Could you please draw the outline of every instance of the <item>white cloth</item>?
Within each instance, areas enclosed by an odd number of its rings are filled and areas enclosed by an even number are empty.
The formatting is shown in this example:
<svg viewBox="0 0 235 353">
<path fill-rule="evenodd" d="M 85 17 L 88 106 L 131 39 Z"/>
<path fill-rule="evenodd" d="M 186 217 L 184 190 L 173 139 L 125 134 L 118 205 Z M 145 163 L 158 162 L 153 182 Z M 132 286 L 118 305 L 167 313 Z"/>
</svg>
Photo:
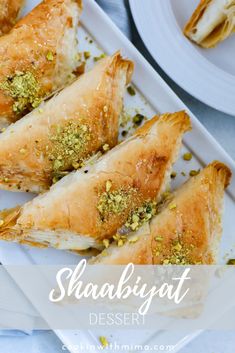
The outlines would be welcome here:
<svg viewBox="0 0 235 353">
<path fill-rule="evenodd" d="M 131 38 L 131 32 L 130 17 L 128 12 L 129 8 L 128 1 L 124 0 L 96 0 L 96 1 L 107 14 L 111 17 L 114 22 L 122 31 L 128 38 Z"/>
<path fill-rule="evenodd" d="M 16 325 L 18 322 L 21 327 L 33 328 L 35 321 L 38 317 L 37 313 L 21 291 L 17 285 L 7 272 L 2 265 L 1 270 L 1 285 L 2 283 L 0 294 L 0 327 L 6 328 L 8 329 L 0 330 L 0 337 L 5 335 L 9 336 L 31 334 L 32 331 L 27 329 L 28 330 L 22 331 L 14 330 L 15 327 L 20 327 Z M 16 293 L 16 295 L 13 294 Z"/>
</svg>

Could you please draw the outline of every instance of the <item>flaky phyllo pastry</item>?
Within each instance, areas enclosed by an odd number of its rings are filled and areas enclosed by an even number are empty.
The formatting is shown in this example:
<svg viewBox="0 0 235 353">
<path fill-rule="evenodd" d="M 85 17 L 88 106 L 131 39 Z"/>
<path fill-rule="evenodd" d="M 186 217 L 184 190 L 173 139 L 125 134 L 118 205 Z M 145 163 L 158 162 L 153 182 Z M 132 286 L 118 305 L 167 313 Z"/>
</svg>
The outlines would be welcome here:
<svg viewBox="0 0 235 353">
<path fill-rule="evenodd" d="M 69 86 L 26 116 L 7 128 L 0 136 L 0 188 L 8 190 L 40 192 L 48 189 L 52 183 L 56 181 L 73 169 L 78 169 L 91 155 L 104 148 L 108 149 L 116 145 L 118 138 L 118 120 L 122 109 L 125 86 L 130 80 L 133 69 L 133 62 L 123 59 L 119 53 L 113 56 L 104 58 L 89 72 L 85 73 Z"/>
<path fill-rule="evenodd" d="M 209 165 L 196 176 L 193 177 L 166 199 L 161 206 L 160 213 L 151 219 L 150 224 L 141 231 L 141 236 L 134 233 L 127 239 L 122 247 L 118 247 L 115 243 L 106 249 L 99 255 L 90 261 L 94 264 L 126 264 L 130 262 L 137 264 L 174 264 L 178 265 L 195 264 L 212 264 L 216 262 L 217 248 L 221 236 L 222 228 L 221 223 L 224 189 L 228 186 L 231 175 L 230 169 L 220 162 L 216 161 Z"/>
<path fill-rule="evenodd" d="M 38 106 L 44 97 L 48 96 L 53 92 L 65 86 L 67 82 L 71 81 L 74 71 L 77 65 L 77 44 L 76 35 L 81 7 L 81 0 L 44 0 L 25 17 L 17 23 L 9 33 L 0 38 L 0 128 L 18 119 L 29 111 Z"/>
<path fill-rule="evenodd" d="M 8 33 L 14 25 L 16 21 L 20 11 L 24 3 L 24 0 L 1 0 L 0 3 L 0 35 L 2 35 Z"/>
<path fill-rule="evenodd" d="M 216 46 L 220 41 L 222 41 L 232 34 L 235 30 L 235 0 L 201 0 L 199 5 L 193 14 L 191 18 L 184 28 L 184 34 L 191 40 L 195 42 L 199 45 L 203 47 L 208 48 Z"/>
<path fill-rule="evenodd" d="M 100 158 L 95 164 L 85 166 L 81 169 L 66 176 L 53 186 L 50 191 L 39 196 L 27 203 L 22 207 L 17 207 L 11 210 L 3 211 L 0 215 L 1 220 L 0 239 L 20 242 L 40 246 L 40 245 L 51 246 L 62 249 L 81 250 L 92 247 L 99 248 L 103 246 L 103 241 L 118 233 L 122 229 L 137 229 L 145 220 L 149 220 L 156 211 L 156 203 L 166 188 L 169 181 L 172 165 L 176 159 L 181 144 L 183 133 L 190 129 L 190 123 L 188 115 L 184 112 L 165 114 L 160 117 L 156 117 L 149 121 L 130 138 L 120 144 Z M 138 222 L 131 216 L 142 206 L 144 210 L 144 217 Z"/>
</svg>

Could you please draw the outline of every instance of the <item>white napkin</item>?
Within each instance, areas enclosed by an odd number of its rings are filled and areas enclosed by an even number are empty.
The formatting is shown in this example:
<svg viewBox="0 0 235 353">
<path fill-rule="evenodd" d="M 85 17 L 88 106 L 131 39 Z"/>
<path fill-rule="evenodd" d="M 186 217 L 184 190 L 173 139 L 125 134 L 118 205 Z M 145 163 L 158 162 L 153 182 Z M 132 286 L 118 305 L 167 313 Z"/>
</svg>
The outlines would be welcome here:
<svg viewBox="0 0 235 353">
<path fill-rule="evenodd" d="M 30 334 L 35 325 L 35 320 L 39 319 L 38 313 L 36 311 L 7 272 L 2 265 L 1 270 L 0 297 L 0 328 L 5 328 L 0 331 L 0 335 L 19 335 Z M 18 326 L 26 328 L 21 331 L 13 329 Z"/>
<path fill-rule="evenodd" d="M 129 13 L 129 8 L 128 1 L 126 0 L 96 0 L 96 1 L 100 6 L 111 18 L 114 22 L 124 33 L 128 38 L 131 38 L 131 29 Z"/>
</svg>

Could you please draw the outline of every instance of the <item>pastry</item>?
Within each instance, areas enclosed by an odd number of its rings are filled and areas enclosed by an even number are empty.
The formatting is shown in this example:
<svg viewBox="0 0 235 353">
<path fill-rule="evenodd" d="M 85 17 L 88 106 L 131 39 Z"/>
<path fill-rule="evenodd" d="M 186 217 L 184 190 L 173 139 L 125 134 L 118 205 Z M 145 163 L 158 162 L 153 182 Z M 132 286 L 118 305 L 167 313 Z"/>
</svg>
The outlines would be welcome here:
<svg viewBox="0 0 235 353">
<path fill-rule="evenodd" d="M 128 229 L 137 229 L 145 219 L 150 219 L 156 209 L 156 203 L 166 188 L 169 182 L 172 165 L 176 160 L 184 132 L 190 129 L 190 121 L 188 116 L 184 111 L 172 114 L 165 114 L 159 117 L 155 117 L 136 131 L 135 135 L 115 147 L 99 159 L 96 163 L 88 164 L 78 171 L 70 173 L 53 186 L 49 191 L 35 198 L 23 206 L 4 211 L 0 215 L 1 222 L 0 233 L 0 239 L 41 246 L 51 246 L 62 249 L 75 250 L 84 250 L 88 248 L 102 248 L 105 241 L 113 235 Z M 144 217 L 137 218 L 136 212 L 141 205 L 144 209 Z"/>
<path fill-rule="evenodd" d="M 133 70 L 133 63 L 122 58 L 119 52 L 114 55 L 106 57 L 96 64 L 94 68 L 81 76 L 69 86 L 65 88 L 52 98 L 15 123 L 8 127 L 0 136 L 0 189 L 16 191 L 29 191 L 37 193 L 47 190 L 52 184 L 72 170 L 81 167 L 85 160 L 99 150 L 111 148 L 117 143 L 118 135 L 118 119 L 122 109 L 122 103 L 126 84 L 130 81 Z"/>
<path fill-rule="evenodd" d="M 4 127 L 17 120 L 31 110 L 39 105 L 43 98 L 50 96 L 54 92 L 61 88 L 74 77 L 73 72 L 78 64 L 76 56 L 77 52 L 77 41 L 76 37 L 78 22 L 81 11 L 81 0 L 44 0 L 26 16 L 17 23 L 10 32 L 0 38 L 0 128 Z"/>
<path fill-rule="evenodd" d="M 184 28 L 184 34 L 191 40 L 204 48 L 208 48 L 216 46 L 220 42 L 224 40 L 234 32 L 235 28 L 235 0 L 201 0 L 197 8 L 193 14 L 191 18 Z"/>
<path fill-rule="evenodd" d="M 1 0 L 0 5 L 0 36 L 9 32 L 16 22 L 17 18 L 22 7 L 24 2 L 24 0 Z"/>
<path fill-rule="evenodd" d="M 126 264 L 130 262 L 137 264 L 153 264 L 157 265 L 164 264 L 184 265 L 191 264 L 212 264 L 216 262 L 217 250 L 222 231 L 221 218 L 224 190 L 229 183 L 231 173 L 228 167 L 221 163 L 216 161 L 209 165 L 196 176 L 193 177 L 182 186 L 169 197 L 162 206 L 161 212 L 152 219 L 149 225 L 143 228 L 140 235 L 133 233 L 126 241 L 122 247 L 117 247 L 116 244 L 112 245 L 99 255 L 91 260 L 91 264 Z"/>
</svg>

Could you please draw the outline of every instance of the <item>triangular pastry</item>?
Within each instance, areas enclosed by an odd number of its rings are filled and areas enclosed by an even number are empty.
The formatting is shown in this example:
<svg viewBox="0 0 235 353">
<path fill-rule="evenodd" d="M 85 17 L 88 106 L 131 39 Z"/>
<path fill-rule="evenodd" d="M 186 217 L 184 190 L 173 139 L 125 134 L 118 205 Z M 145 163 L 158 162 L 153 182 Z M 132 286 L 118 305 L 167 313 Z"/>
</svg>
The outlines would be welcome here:
<svg viewBox="0 0 235 353">
<path fill-rule="evenodd" d="M 15 25 L 10 32 L 0 38 L 0 127 L 4 127 L 17 120 L 29 111 L 38 106 L 42 99 L 65 86 L 66 82 L 71 82 L 73 72 L 78 64 L 77 57 L 77 40 L 76 36 L 79 18 L 81 11 L 81 0 L 45 0 L 35 8 Z"/>
<path fill-rule="evenodd" d="M 90 72 L 85 73 L 69 86 L 26 116 L 7 128 L 0 136 L 0 188 L 7 190 L 39 192 L 47 190 L 53 182 L 70 171 L 79 167 L 83 161 L 106 145 L 110 148 L 117 144 L 118 134 L 118 120 L 121 112 L 126 83 L 130 80 L 133 69 L 133 62 L 123 59 L 118 52 L 115 56 L 103 58 Z"/>
<path fill-rule="evenodd" d="M 201 0 L 200 3 L 189 21 L 186 25 L 184 29 L 184 34 L 191 40 L 201 46 L 207 48 L 213 47 L 217 45 L 221 41 L 222 41 L 232 34 L 235 30 L 235 0 Z"/>
<path fill-rule="evenodd" d="M 8 33 L 14 25 L 16 21 L 24 2 L 24 0 L 1 0 L 0 5 L 0 35 L 2 35 Z"/>
<path fill-rule="evenodd" d="M 146 217 L 149 217 L 161 195 L 165 190 L 169 182 L 172 165 L 176 160 L 184 132 L 190 129 L 190 121 L 188 116 L 184 111 L 172 114 L 165 114 L 160 117 L 156 117 L 149 121 L 135 133 L 135 135 L 115 147 L 94 164 L 86 166 L 78 171 L 71 173 L 53 186 L 50 191 L 39 196 L 22 206 L 1 213 L 0 239 L 56 247 L 61 249 L 82 250 L 92 247 L 99 248 L 103 246 L 103 241 L 117 233 L 129 220 L 130 215 L 139 207 L 143 206 L 146 210 Z M 129 227 L 136 229 L 139 224 L 135 222 Z"/>
<path fill-rule="evenodd" d="M 198 264 L 212 264 L 216 262 L 217 250 L 221 235 L 222 230 L 221 221 L 224 190 L 228 184 L 231 176 L 231 173 L 228 167 L 221 163 L 216 161 L 209 165 L 196 176 L 193 177 L 177 190 L 171 196 L 165 203 L 161 212 L 152 219 L 149 225 L 143 229 L 140 237 L 136 234 L 131 235 L 122 247 L 112 245 L 99 255 L 91 260 L 91 264 L 126 264 L 130 262 L 137 264 L 173 264 L 177 265 Z"/>
</svg>

